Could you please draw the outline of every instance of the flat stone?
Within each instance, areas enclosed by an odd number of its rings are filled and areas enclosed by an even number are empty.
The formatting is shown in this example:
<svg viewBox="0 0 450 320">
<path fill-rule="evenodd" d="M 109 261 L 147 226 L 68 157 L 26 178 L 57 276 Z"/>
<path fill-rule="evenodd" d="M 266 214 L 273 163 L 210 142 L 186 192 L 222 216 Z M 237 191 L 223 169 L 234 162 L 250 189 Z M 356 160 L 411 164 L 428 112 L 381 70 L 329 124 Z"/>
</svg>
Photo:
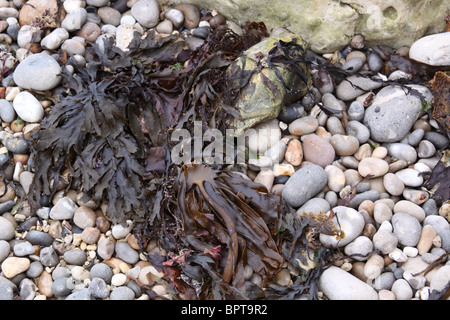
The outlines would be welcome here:
<svg viewBox="0 0 450 320">
<path fill-rule="evenodd" d="M 361 176 L 364 177 L 370 176 L 371 178 L 380 177 L 388 173 L 389 169 L 389 164 L 385 161 L 384 160 L 372 157 L 368 157 L 361 160 L 358 166 L 358 171 Z"/>
<path fill-rule="evenodd" d="M 423 37 L 413 43 L 410 48 L 409 53 L 409 58 L 429 65 L 436 66 L 450 66 L 450 32 L 444 32 L 442 33 L 434 34 Z"/>
<path fill-rule="evenodd" d="M 50 218 L 56 220 L 68 220 L 72 219 L 78 207 L 72 200 L 72 199 L 66 196 L 66 197 L 61 198 L 50 211 Z"/>
<path fill-rule="evenodd" d="M 3 217 L 0 216 L 0 240 L 4 240 L 8 241 L 14 238 L 15 234 L 15 228 L 13 224 L 7 219 Z"/>
<path fill-rule="evenodd" d="M 50 90 L 56 87 L 61 82 L 61 75 L 60 77 L 61 68 L 56 60 L 46 53 L 36 53 L 25 58 L 17 67 L 14 71 L 14 81 L 20 88 L 42 91 Z"/>
<path fill-rule="evenodd" d="M 30 123 L 34 123 L 39 122 L 43 119 L 44 115 L 44 110 L 40 102 L 36 99 L 34 95 L 26 91 L 22 91 L 16 95 L 13 101 L 13 106 L 15 111 L 20 118 L 25 121 Z"/>
<path fill-rule="evenodd" d="M 336 97 L 344 101 L 349 101 L 354 99 L 363 94 L 367 91 L 369 91 L 380 88 L 383 83 L 376 81 L 356 75 L 351 75 L 345 79 L 337 86 L 336 91 Z"/>
<path fill-rule="evenodd" d="M 323 168 L 314 164 L 310 164 L 296 171 L 286 183 L 282 192 L 282 196 L 288 204 L 295 208 L 299 207 L 319 192 L 327 183 L 327 174 Z"/>
<path fill-rule="evenodd" d="M 399 200 L 394 206 L 393 211 L 394 213 L 401 212 L 407 213 L 415 218 L 420 222 L 422 222 L 425 218 L 425 211 L 418 205 L 406 200 Z"/>
<path fill-rule="evenodd" d="M 393 215 L 392 219 L 393 231 L 396 236 L 397 236 L 399 243 L 405 246 L 416 246 L 419 241 L 421 233 L 422 228 L 420 223 L 417 219 L 410 215 L 402 212 L 398 212 Z"/>
<path fill-rule="evenodd" d="M 362 281 L 356 277 L 340 268 L 333 266 L 331 266 L 322 273 L 319 280 L 319 287 L 326 297 L 332 300 L 378 300 L 378 294 L 370 285 Z"/>
<path fill-rule="evenodd" d="M 21 273 L 26 271 L 29 268 L 30 264 L 30 260 L 27 258 L 13 257 L 9 257 L 4 260 L 1 265 L 2 272 L 6 278 L 10 279 Z"/>
<path fill-rule="evenodd" d="M 316 131 L 319 125 L 317 119 L 311 116 L 306 116 L 292 122 L 289 126 L 289 132 L 293 135 L 301 136 L 307 134 L 312 133 Z"/>
<path fill-rule="evenodd" d="M 353 209 L 348 207 L 342 206 L 332 208 L 335 214 L 335 217 L 333 217 L 332 221 L 338 228 L 344 232 L 344 238 L 339 240 L 333 235 L 328 235 L 321 233 L 319 237 L 320 241 L 324 246 L 329 247 L 342 247 L 346 245 L 358 237 L 364 229 L 365 223 L 363 216 Z"/>
<path fill-rule="evenodd" d="M 408 93 L 403 89 L 398 86 L 387 86 L 379 91 L 375 97 L 371 105 L 366 109 L 364 117 L 364 123 L 370 130 L 372 139 L 378 142 L 396 142 L 401 140 L 407 135 L 422 112 L 422 104 L 421 100 L 417 95 Z M 418 85 L 409 85 L 407 86 L 417 94 L 422 95 L 427 102 L 431 103 L 432 97 L 431 92 L 425 87 Z"/>
</svg>

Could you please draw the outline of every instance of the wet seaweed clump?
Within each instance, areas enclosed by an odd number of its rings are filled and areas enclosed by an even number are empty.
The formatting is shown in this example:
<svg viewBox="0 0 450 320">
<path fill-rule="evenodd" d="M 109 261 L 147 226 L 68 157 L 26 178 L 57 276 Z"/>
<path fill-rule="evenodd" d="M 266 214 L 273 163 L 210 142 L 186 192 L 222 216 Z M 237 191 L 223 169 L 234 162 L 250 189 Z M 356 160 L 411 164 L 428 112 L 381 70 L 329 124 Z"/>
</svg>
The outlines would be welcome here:
<svg viewBox="0 0 450 320">
<path fill-rule="evenodd" d="M 93 200 L 98 203 L 106 217 L 115 224 L 133 218 L 136 227 L 133 231 L 140 244 L 153 239 L 166 255 L 147 254 L 148 259 L 164 277 L 160 280 L 166 283 L 175 299 L 272 299 L 291 298 L 308 292 L 313 299 L 317 294 L 317 282 L 321 273 L 334 258 L 332 251 L 321 247 L 317 239 L 318 232 L 339 235 L 339 231 L 327 215 L 298 215 L 284 203 L 281 197 L 268 192 L 265 187 L 219 165 L 191 164 L 180 165 L 171 162 L 171 151 L 176 143 L 169 137 L 175 129 L 186 128 L 194 137 L 194 121 L 200 120 L 204 129 L 214 128 L 224 132 L 231 120 L 240 116 L 233 107 L 241 89 L 247 84 L 250 73 L 227 75 L 226 70 L 239 55 L 268 35 L 264 23 L 248 23 L 242 37 L 227 29 L 215 29 L 200 48 L 190 51 L 182 37 L 174 35 L 161 38 L 151 31 L 144 37 L 135 38 L 126 52 L 114 46 L 114 38 L 105 38 L 102 44 L 89 46 L 86 53 L 87 66 L 81 67 L 62 52 L 60 62 L 72 65 L 73 73 L 64 67 L 62 87 L 41 126 L 30 134 L 31 148 L 30 163 L 35 172 L 28 199 L 32 209 L 50 205 L 55 193 L 62 190 L 76 190 L 84 195 L 83 201 Z M 271 284 L 277 272 L 287 264 L 297 276 L 293 286 L 282 288 Z M 292 53 L 277 60 L 275 54 L 280 50 L 304 50 L 280 42 L 272 51 L 274 68 L 281 64 L 295 66 L 297 61 Z M 260 277 L 267 291 L 245 280 L 245 275 L 249 268 Z M 145 288 L 151 297 L 155 296 L 149 288 Z"/>
</svg>

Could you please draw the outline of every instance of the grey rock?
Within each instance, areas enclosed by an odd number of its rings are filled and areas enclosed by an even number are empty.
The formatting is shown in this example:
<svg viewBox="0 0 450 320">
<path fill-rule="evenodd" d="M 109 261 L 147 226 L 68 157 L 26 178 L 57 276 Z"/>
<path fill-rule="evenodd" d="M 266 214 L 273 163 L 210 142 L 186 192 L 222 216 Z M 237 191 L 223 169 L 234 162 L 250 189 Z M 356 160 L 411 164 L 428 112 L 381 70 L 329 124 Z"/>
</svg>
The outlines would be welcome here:
<svg viewBox="0 0 450 320">
<path fill-rule="evenodd" d="M 301 104 L 295 103 L 294 103 L 282 109 L 278 116 L 278 120 L 288 124 L 299 118 L 303 115 L 305 111 L 303 106 Z"/>
<path fill-rule="evenodd" d="M 323 292 L 325 296 L 331 300 L 378 300 L 378 294 L 370 285 L 362 281 L 356 277 L 340 268 L 333 266 L 331 266 L 323 272 L 319 279 L 319 289 Z"/>
<path fill-rule="evenodd" d="M 111 1 L 109 0 L 86 0 L 86 4 L 89 6 L 99 7 L 103 7 L 107 5 Z"/>
<path fill-rule="evenodd" d="M 0 240 L 0 264 L 7 258 L 9 254 L 11 249 L 10 245 L 7 241 L 3 240 Z"/>
<path fill-rule="evenodd" d="M 424 136 L 425 133 L 423 129 L 419 128 L 415 130 L 408 135 L 408 144 L 414 147 L 416 147 L 420 142 Z"/>
<path fill-rule="evenodd" d="M 54 280 L 65 277 L 66 278 L 67 278 L 71 275 L 71 271 L 66 267 L 60 266 L 58 266 L 53 270 L 51 275 L 53 280 Z"/>
<path fill-rule="evenodd" d="M 347 111 L 347 114 L 350 121 L 356 120 L 354 121 L 359 121 L 363 120 L 364 116 L 365 109 L 363 103 L 359 101 L 355 100 L 350 105 Z"/>
<path fill-rule="evenodd" d="M 65 29 L 69 32 L 73 32 L 77 30 L 81 29 L 87 20 L 87 13 L 86 9 L 81 7 L 74 10 L 67 14 L 61 24 L 61 27 Z"/>
<path fill-rule="evenodd" d="M 433 143 L 438 150 L 443 149 L 448 147 L 449 143 L 449 139 L 445 136 L 437 132 L 433 131 L 429 131 L 425 133 L 424 138 L 429 141 Z"/>
<path fill-rule="evenodd" d="M 44 269 L 43 265 L 38 261 L 34 261 L 32 262 L 31 262 L 30 266 L 26 272 L 26 276 L 29 278 L 36 278 L 40 276 Z"/>
<path fill-rule="evenodd" d="M 447 251 L 450 251 L 450 225 L 447 221 L 443 216 L 436 215 L 432 215 L 426 217 L 423 222 L 423 225 L 431 224 L 435 229 L 437 234 L 441 239 L 441 248 Z"/>
<path fill-rule="evenodd" d="M 450 56 L 448 53 L 450 50 L 450 36 L 447 32 L 439 33 L 428 35 L 419 39 L 412 44 L 409 51 L 409 57 L 414 60 L 430 65 L 435 66 L 446 66 L 450 65 Z"/>
<path fill-rule="evenodd" d="M 90 278 L 91 280 L 98 277 L 99 278 L 103 279 L 107 284 L 110 284 L 113 273 L 110 267 L 104 263 L 98 263 L 93 266 L 90 271 Z"/>
<path fill-rule="evenodd" d="M 110 293 L 110 291 L 104 279 L 97 277 L 91 279 L 91 281 L 88 288 L 89 291 L 94 298 L 103 299 L 108 298 Z"/>
<path fill-rule="evenodd" d="M 75 212 L 78 207 L 73 201 L 73 200 L 68 197 L 64 197 L 60 199 L 50 211 L 50 218 L 56 220 L 69 220 L 73 218 Z"/>
<path fill-rule="evenodd" d="M 29 150 L 29 146 L 28 142 L 24 139 L 13 137 L 11 138 L 7 138 L 5 144 L 5 146 L 10 152 L 20 154 L 24 154 L 28 152 Z"/>
<path fill-rule="evenodd" d="M 406 246 L 415 246 L 419 241 L 421 233 L 422 228 L 420 222 L 415 218 L 403 212 L 399 212 L 394 214 L 392 218 L 393 232 L 397 237 L 400 244 Z"/>
<path fill-rule="evenodd" d="M 420 174 L 420 172 L 414 169 L 410 168 L 406 168 L 396 172 L 395 175 L 403 182 L 405 186 L 412 187 L 418 187 L 422 185 L 423 183 L 423 178 Z"/>
<path fill-rule="evenodd" d="M 415 162 L 417 158 L 417 153 L 415 149 L 411 145 L 404 143 L 392 143 L 388 144 L 384 144 L 384 147 L 386 147 L 388 151 L 388 155 L 396 159 L 401 160 L 405 160 L 410 164 Z"/>
<path fill-rule="evenodd" d="M 63 277 L 57 279 L 53 282 L 51 287 L 53 294 L 57 297 L 64 297 L 70 294 L 74 288 L 74 281 L 72 277 Z"/>
<path fill-rule="evenodd" d="M 35 248 L 28 242 L 22 242 L 15 245 L 14 244 L 13 250 L 15 255 L 21 257 L 29 255 L 35 254 Z"/>
<path fill-rule="evenodd" d="M 0 203 L 0 214 L 2 214 L 9 211 L 13 208 L 14 204 L 14 201 L 12 200 L 10 200 L 3 203 Z"/>
<path fill-rule="evenodd" d="M 431 103 L 432 97 L 431 92 L 425 87 L 418 85 L 409 85 L 410 88 L 414 94 L 410 93 L 405 93 L 404 89 L 397 86 L 388 86 L 380 90 L 374 99 L 371 105 L 365 110 L 364 123 L 370 130 L 372 139 L 379 142 L 398 142 L 406 136 L 422 112 L 422 104 L 421 99 L 416 95 L 418 94 L 423 96 L 427 102 Z"/>
<path fill-rule="evenodd" d="M 380 88 L 383 84 L 381 82 L 372 80 L 361 76 L 356 75 L 352 75 L 343 80 L 336 88 L 336 97 L 344 101 L 348 101 L 352 100 L 366 92 L 372 90 Z"/>
<path fill-rule="evenodd" d="M 369 67 L 369 69 L 373 72 L 379 72 L 382 68 L 384 64 L 383 61 L 379 55 L 375 52 L 370 52 L 367 56 L 367 63 Z"/>
<path fill-rule="evenodd" d="M 158 2 L 155 0 L 138 0 L 131 8 L 131 13 L 134 18 L 144 27 L 148 28 L 152 28 L 156 26 L 159 22 L 160 8 Z"/>
<path fill-rule="evenodd" d="M 379 291 L 380 290 L 390 290 L 392 286 L 395 281 L 396 280 L 393 272 L 384 272 L 374 280 L 373 285 L 374 289 Z"/>
<path fill-rule="evenodd" d="M 321 167 L 315 164 L 311 164 L 296 171 L 286 183 L 283 189 L 282 194 L 283 199 L 290 205 L 296 209 L 305 203 L 324 188 L 328 181 L 326 171 Z"/>
<path fill-rule="evenodd" d="M 362 67 L 364 65 L 364 61 L 360 58 L 356 57 L 345 62 L 343 66 L 342 65 L 342 69 L 347 71 L 351 73 L 355 73 L 359 71 Z"/>
<path fill-rule="evenodd" d="M 363 143 L 367 142 L 370 137 L 370 132 L 368 128 L 360 122 L 358 121 L 349 121 L 346 127 L 346 131 L 347 135 L 355 136 L 358 140 L 360 144 L 365 144 Z"/>
<path fill-rule="evenodd" d="M 13 300 L 15 295 L 15 288 L 8 283 L 0 281 L 0 300 Z"/>
<path fill-rule="evenodd" d="M 138 252 L 131 247 L 128 243 L 123 241 L 120 241 L 116 243 L 115 247 L 116 257 L 126 262 L 126 263 L 135 264 L 138 260 L 139 262 L 139 256 Z"/>
<path fill-rule="evenodd" d="M 322 212 L 326 213 L 327 212 L 331 209 L 330 205 L 325 199 L 321 198 L 313 198 L 309 200 L 296 211 L 300 214 L 304 212 L 309 213 L 315 213 Z"/>
<path fill-rule="evenodd" d="M 64 252 L 64 253 L 63 257 L 66 262 L 71 265 L 77 265 L 81 266 L 82 265 L 86 262 L 87 258 L 87 256 L 86 252 L 79 250 L 71 250 Z"/>
<path fill-rule="evenodd" d="M 11 103 L 8 101 L 4 99 L 0 99 L 0 117 L 3 122 L 5 122 L 9 123 L 15 120 L 16 118 L 16 114 L 14 109 Z"/>
<path fill-rule="evenodd" d="M 35 230 L 31 230 L 26 234 L 25 239 L 33 245 L 44 246 L 42 247 L 47 247 L 51 246 L 54 240 L 48 233 L 40 231 Z"/>
<path fill-rule="evenodd" d="M 4 240 L 8 241 L 14 238 L 15 234 L 15 228 L 13 224 L 7 219 L 3 217 L 0 217 L 0 240 Z"/>
<path fill-rule="evenodd" d="M 417 152 L 418 152 L 418 156 L 421 158 L 428 158 L 434 156 L 436 152 L 436 149 L 433 143 L 427 140 L 422 140 L 419 144 Z"/>
<path fill-rule="evenodd" d="M 127 287 L 122 286 L 114 289 L 112 291 L 110 295 L 110 300 L 134 300 L 135 296 L 135 294 L 133 290 Z"/>
<path fill-rule="evenodd" d="M 410 300 L 413 296 L 413 291 L 408 282 L 404 279 L 399 279 L 394 282 L 392 286 L 391 291 L 395 294 L 396 300 Z"/>
<path fill-rule="evenodd" d="M 371 240 L 367 237 L 365 236 L 358 236 L 358 237 L 348 244 L 346 245 L 344 250 L 346 255 L 355 255 L 351 258 L 360 261 L 364 261 L 368 259 L 370 255 L 369 255 L 373 250 L 373 244 Z"/>
<path fill-rule="evenodd" d="M 424 202 L 422 206 L 422 207 L 424 210 L 426 215 L 437 215 L 438 213 L 438 208 L 436 202 L 433 198 L 430 198 Z"/>
<path fill-rule="evenodd" d="M 375 249 L 379 250 L 384 254 L 388 254 L 392 252 L 393 250 L 397 248 L 398 243 L 398 239 L 395 234 L 388 230 L 382 229 L 376 232 L 372 239 L 373 243 Z"/>
<path fill-rule="evenodd" d="M 69 33 L 66 29 L 62 28 L 55 28 L 51 33 L 44 37 L 41 41 L 41 46 L 45 49 L 51 50 L 55 50 L 60 47 L 63 42 L 69 38 Z"/>
<path fill-rule="evenodd" d="M 349 203 L 349 207 L 354 208 L 358 208 L 358 207 L 363 201 L 368 200 L 373 201 L 373 202 L 379 199 L 380 195 L 379 191 L 375 190 L 370 190 L 357 194 L 351 199 Z"/>
<path fill-rule="evenodd" d="M 93 298 L 88 288 L 83 288 L 83 289 L 76 291 L 66 296 L 65 300 L 93 300 Z"/>
<path fill-rule="evenodd" d="M 51 247 L 45 247 L 40 250 L 40 256 L 39 254 L 41 265 L 48 267 L 52 267 L 56 266 L 59 262 L 59 258 L 57 254 L 53 248 Z"/>
<path fill-rule="evenodd" d="M 43 91 L 50 90 L 56 87 L 61 82 L 61 75 L 60 77 L 61 68 L 54 58 L 44 53 L 38 53 L 30 56 L 23 60 L 17 67 L 14 72 L 14 81 L 20 88 Z"/>
<path fill-rule="evenodd" d="M 19 294 L 21 298 L 21 300 L 33 300 L 36 294 L 35 293 L 37 288 L 36 284 L 30 279 L 26 278 L 20 282 L 19 289 Z"/>
<path fill-rule="evenodd" d="M 176 29 L 180 28 L 183 25 L 184 21 L 184 16 L 183 12 L 177 9 L 171 8 L 165 12 L 165 18 L 171 21 L 173 25 Z"/>
</svg>

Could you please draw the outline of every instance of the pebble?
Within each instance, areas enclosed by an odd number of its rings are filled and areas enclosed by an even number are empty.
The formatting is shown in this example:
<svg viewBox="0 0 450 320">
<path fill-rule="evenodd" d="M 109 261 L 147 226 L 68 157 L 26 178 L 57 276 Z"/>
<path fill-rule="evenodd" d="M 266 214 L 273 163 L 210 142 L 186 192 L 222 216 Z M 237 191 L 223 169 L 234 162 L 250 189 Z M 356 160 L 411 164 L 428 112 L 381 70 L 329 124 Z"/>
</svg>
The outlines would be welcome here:
<svg viewBox="0 0 450 320">
<path fill-rule="evenodd" d="M 129 288 L 124 286 L 120 286 L 120 287 L 115 288 L 111 291 L 110 296 L 110 300 L 134 300 L 135 296 L 135 294 L 133 290 Z"/>
<path fill-rule="evenodd" d="M 50 218 L 56 220 L 68 220 L 72 219 L 78 207 L 73 201 L 72 199 L 66 196 L 58 200 L 58 201 L 51 209 L 49 215 L 50 213 Z"/>
<path fill-rule="evenodd" d="M 416 246 L 419 241 L 422 229 L 422 227 L 420 223 L 417 219 L 410 215 L 406 213 L 402 212 L 396 212 L 392 218 L 393 232 L 397 237 L 400 244 L 406 246 Z"/>
<path fill-rule="evenodd" d="M 41 41 L 41 47 L 45 49 L 54 50 L 60 47 L 63 42 L 69 38 L 69 33 L 66 29 L 62 28 L 55 28 L 51 33 L 44 37 Z"/>
<path fill-rule="evenodd" d="M 384 254 L 388 254 L 392 252 L 396 248 L 398 243 L 398 239 L 395 234 L 388 230 L 380 230 L 380 229 L 374 234 L 372 239 L 374 248 L 381 251 Z"/>
<path fill-rule="evenodd" d="M 61 81 L 61 75 L 60 77 L 61 68 L 54 58 L 44 53 L 38 53 L 31 55 L 25 59 L 18 65 L 14 71 L 14 81 L 20 88 L 42 91 L 50 90 L 56 87 Z"/>
<path fill-rule="evenodd" d="M 48 233 L 41 231 L 33 230 L 29 230 L 31 231 L 28 231 L 25 237 L 25 240 L 29 242 L 33 245 L 36 245 L 46 247 L 51 246 L 54 240 Z"/>
<path fill-rule="evenodd" d="M 14 257 L 8 257 L 3 261 L 1 265 L 1 269 L 3 274 L 6 278 L 10 279 L 21 273 L 25 272 L 29 267 L 30 265 L 30 261 L 28 258 Z"/>
<path fill-rule="evenodd" d="M 366 78 L 362 77 L 358 75 L 351 75 L 342 81 L 336 88 L 336 97 L 344 101 L 349 101 L 354 99 L 361 95 L 367 91 L 369 91 L 380 88 L 382 85 L 382 83 Z"/>
<path fill-rule="evenodd" d="M 301 136 L 303 135 L 312 133 L 316 131 L 319 125 L 318 120 L 315 118 L 311 116 L 307 116 L 296 120 L 289 124 L 289 132 L 293 135 Z"/>
<path fill-rule="evenodd" d="M 22 91 L 16 95 L 13 101 L 13 106 L 14 110 L 21 119 L 27 122 L 34 123 L 39 122 L 43 119 L 44 115 L 44 110 L 41 104 L 34 96 L 34 95 L 26 91 Z"/>
<path fill-rule="evenodd" d="M 344 251 L 346 255 L 352 256 L 352 260 L 353 259 L 357 261 L 364 261 L 368 259 L 369 255 L 373 250 L 373 244 L 372 240 L 365 236 L 358 236 L 358 237 L 348 244 L 345 247 Z"/>
<path fill-rule="evenodd" d="M 0 217 L 0 240 L 4 240 L 8 241 L 14 238 L 15 234 L 15 226 L 7 219 L 1 216 Z"/>
<path fill-rule="evenodd" d="M 448 53 L 450 49 L 450 35 L 447 31 L 443 33 L 439 33 L 426 36 L 419 39 L 412 44 L 409 51 L 409 58 L 429 65 L 436 66 L 446 66 L 450 65 L 450 56 Z"/>
<path fill-rule="evenodd" d="M 396 175 L 393 173 L 387 173 L 383 178 L 383 186 L 385 187 L 386 191 L 390 194 L 394 196 L 398 196 L 402 194 L 405 190 L 405 186 L 401 179 Z"/>
<path fill-rule="evenodd" d="M 413 291 L 408 282 L 404 279 L 397 279 L 393 284 L 391 290 L 394 294 L 396 298 L 396 300 L 410 300 L 413 296 Z"/>
<path fill-rule="evenodd" d="M 53 293 L 56 297 L 64 297 L 70 294 L 74 288 L 73 278 L 69 277 L 63 277 L 55 280 L 54 281 L 51 286 L 51 289 Z"/>
<path fill-rule="evenodd" d="M 110 267 L 106 264 L 102 262 L 96 264 L 91 268 L 90 273 L 90 279 L 99 278 L 103 279 L 107 284 L 110 284 L 112 279 L 113 273 Z"/>
<path fill-rule="evenodd" d="M 116 243 L 115 248 L 116 257 L 122 260 L 127 263 L 134 264 L 138 262 L 139 260 L 139 256 L 138 252 L 131 247 L 127 242 L 120 241 Z"/>
<path fill-rule="evenodd" d="M 331 266 L 323 272 L 319 280 L 319 289 L 331 300 L 378 300 L 378 294 L 373 287 L 340 268 L 333 266 Z"/>
<path fill-rule="evenodd" d="M 290 179 L 286 182 L 282 192 L 282 196 L 285 201 L 294 208 L 298 208 L 315 195 L 328 183 L 327 174 L 323 168 L 314 164 L 310 164 L 300 169 L 293 174 Z"/>
<path fill-rule="evenodd" d="M 177 9 L 171 8 L 165 12 L 165 18 L 171 21 L 176 30 L 177 29 L 178 29 L 183 25 L 184 21 L 184 16 L 183 12 Z"/>
<path fill-rule="evenodd" d="M 96 223 L 97 216 L 94 211 L 90 208 L 86 206 L 82 205 L 75 210 L 73 217 L 73 221 L 75 225 L 82 229 L 84 229 L 90 227 L 94 227 Z"/>
<path fill-rule="evenodd" d="M 331 208 L 329 203 L 325 199 L 319 198 L 313 198 L 309 200 L 304 204 L 297 210 L 297 213 L 304 213 L 302 212 L 311 213 L 309 212 L 316 213 L 322 212 L 324 213 L 328 212 Z"/>
<path fill-rule="evenodd" d="M 64 251 L 63 258 L 68 264 L 73 265 L 78 265 L 80 266 L 84 264 L 87 260 L 87 256 L 86 252 L 79 250 L 69 250 L 65 252 Z"/>
<path fill-rule="evenodd" d="M 88 289 L 91 295 L 95 298 L 101 299 L 105 299 L 109 297 L 110 291 L 107 284 L 104 279 L 98 277 L 94 277 L 89 284 Z"/>
<path fill-rule="evenodd" d="M 292 139 L 287 146 L 286 151 L 284 155 L 285 160 L 294 166 L 298 166 L 302 163 L 303 159 L 303 148 L 301 143 L 300 140 L 296 139 Z"/>
<path fill-rule="evenodd" d="M 433 240 L 434 240 L 436 236 L 436 232 L 433 226 L 431 225 L 424 225 L 422 229 L 418 244 L 417 245 L 418 255 L 422 255 L 428 252 L 431 248 L 433 244 Z"/>
<path fill-rule="evenodd" d="M 35 248 L 28 242 L 24 242 L 14 245 L 13 250 L 14 254 L 19 257 L 21 257 L 34 254 L 35 252 Z"/>
<path fill-rule="evenodd" d="M 156 26 L 159 22 L 160 14 L 160 6 L 156 0 L 138 0 L 131 8 L 131 14 L 143 27 L 148 28 L 152 28 Z"/>
<path fill-rule="evenodd" d="M 40 250 L 39 258 L 43 266 L 48 267 L 52 267 L 56 266 L 59 262 L 59 257 L 58 255 L 53 248 L 54 247 L 45 247 Z"/>
<path fill-rule="evenodd" d="M 87 20 L 87 12 L 85 8 L 81 7 L 76 9 L 75 9 L 69 13 L 68 13 L 64 19 L 61 23 L 61 27 L 65 29 L 69 32 L 74 32 L 82 28 L 82 27 Z"/>
<path fill-rule="evenodd" d="M 338 206 L 333 208 L 335 215 L 332 220 L 335 225 L 346 234 L 342 240 L 336 239 L 336 236 L 332 236 L 321 233 L 319 239 L 322 244 L 327 247 L 341 247 L 346 245 L 355 239 L 360 235 L 364 228 L 365 224 L 364 218 L 355 210 L 351 208 L 342 206 Z"/>
<path fill-rule="evenodd" d="M 11 248 L 9 243 L 8 242 L 4 240 L 0 240 L 0 263 L 4 261 L 8 256 L 10 252 Z"/>
<path fill-rule="evenodd" d="M 325 139 L 315 134 L 310 134 L 305 137 L 302 144 L 303 148 L 304 156 L 304 160 L 311 162 L 324 168 L 329 165 L 335 160 L 336 152 L 332 145 Z"/>
<path fill-rule="evenodd" d="M 180 11 L 184 14 L 184 26 L 189 29 L 193 29 L 197 27 L 199 25 L 200 19 L 200 12 L 198 8 L 194 5 L 190 4 L 179 4 L 174 8 Z"/>
<path fill-rule="evenodd" d="M 419 206 L 409 201 L 405 200 L 399 200 L 395 205 L 393 209 L 394 214 L 395 213 L 399 212 L 403 212 L 408 214 L 415 218 L 420 222 L 422 222 L 425 218 L 425 211 Z"/>
<path fill-rule="evenodd" d="M 5 99 L 0 99 L 0 117 L 3 122 L 5 122 L 9 123 L 15 120 L 16 118 L 16 114 L 14 109 L 11 103 Z"/>
<path fill-rule="evenodd" d="M 248 143 L 249 151 L 253 154 L 262 154 L 279 142 L 281 139 L 281 131 L 279 126 L 279 122 L 277 119 L 273 119 L 258 124 L 249 130 L 244 133 L 242 137 L 248 137 Z"/>
<path fill-rule="evenodd" d="M 337 155 L 342 156 L 348 156 L 352 155 L 358 151 L 360 145 L 358 139 L 353 136 L 336 134 L 331 137 L 330 142 L 333 147 L 334 148 Z"/>
<path fill-rule="evenodd" d="M 405 186 L 412 187 L 418 187 L 422 185 L 423 183 L 423 178 L 417 170 L 409 168 L 408 168 L 397 171 L 395 174 L 403 183 Z"/>
<path fill-rule="evenodd" d="M 388 86 L 381 89 L 376 95 L 371 105 L 366 109 L 364 117 L 364 123 L 369 129 L 373 140 L 380 142 L 398 142 L 406 136 L 418 118 L 422 110 L 422 102 L 416 95 L 408 94 L 401 88 L 397 86 Z M 432 95 L 428 89 L 419 85 L 410 85 L 411 90 L 423 96 L 426 101 L 430 104 Z"/>
<path fill-rule="evenodd" d="M 381 159 L 373 157 L 367 157 L 360 161 L 358 166 L 358 170 L 359 174 L 363 177 L 368 177 L 372 178 L 384 176 L 389 170 L 389 166 L 387 162 Z"/>
<path fill-rule="evenodd" d="M 405 143 L 391 143 L 385 145 L 388 151 L 388 155 L 394 158 L 399 160 L 403 160 L 407 161 L 408 164 L 414 163 L 417 159 L 417 153 L 414 147 Z"/>
</svg>

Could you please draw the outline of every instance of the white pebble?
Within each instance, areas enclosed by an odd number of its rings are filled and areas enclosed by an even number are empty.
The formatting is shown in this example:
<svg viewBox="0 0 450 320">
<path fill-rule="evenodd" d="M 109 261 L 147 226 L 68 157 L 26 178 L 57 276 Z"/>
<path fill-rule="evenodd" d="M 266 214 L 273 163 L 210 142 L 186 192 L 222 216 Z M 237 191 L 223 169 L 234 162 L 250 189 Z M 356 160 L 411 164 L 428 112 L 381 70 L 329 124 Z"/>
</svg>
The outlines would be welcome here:
<svg viewBox="0 0 450 320">
<path fill-rule="evenodd" d="M 120 286 L 126 283 L 127 279 L 127 277 L 126 275 L 122 273 L 114 274 L 111 280 L 111 285 L 116 286 Z"/>
</svg>

